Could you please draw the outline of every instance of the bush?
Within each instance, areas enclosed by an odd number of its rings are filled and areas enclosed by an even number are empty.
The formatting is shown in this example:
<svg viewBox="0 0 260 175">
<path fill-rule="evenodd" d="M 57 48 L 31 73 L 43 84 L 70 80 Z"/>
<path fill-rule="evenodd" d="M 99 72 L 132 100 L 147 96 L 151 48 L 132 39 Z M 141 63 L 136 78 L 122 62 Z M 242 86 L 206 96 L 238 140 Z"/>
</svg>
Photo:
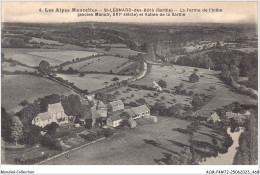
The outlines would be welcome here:
<svg viewBox="0 0 260 175">
<path fill-rule="evenodd" d="M 102 130 L 102 135 L 106 136 L 104 137 L 109 137 L 113 135 L 114 133 L 114 131 L 112 129 L 108 128 Z"/>
<path fill-rule="evenodd" d="M 158 85 L 163 88 L 166 88 L 167 86 L 167 85 L 166 81 L 162 80 L 159 80 Z"/>
<path fill-rule="evenodd" d="M 93 141 L 97 140 L 98 137 L 96 133 L 92 132 L 93 133 L 90 133 L 86 135 L 82 135 L 80 136 L 87 140 L 92 142 Z"/>
<path fill-rule="evenodd" d="M 45 134 L 45 137 L 44 135 L 41 141 L 41 145 L 48 148 L 52 150 L 57 150 L 62 151 L 62 147 L 59 142 L 58 140 L 54 139 L 53 138 L 53 137 L 47 134 Z"/>
<path fill-rule="evenodd" d="M 18 104 L 22 106 L 25 106 L 30 103 L 26 100 L 23 101 Z"/>
<path fill-rule="evenodd" d="M 210 86 L 209 89 L 214 90 L 216 90 L 216 87 L 214 86 Z"/>
<path fill-rule="evenodd" d="M 192 96 L 194 93 L 191 89 L 188 93 L 189 96 Z"/>
<path fill-rule="evenodd" d="M 118 81 L 120 79 L 117 77 L 115 77 L 111 80 L 114 81 Z"/>
<path fill-rule="evenodd" d="M 80 77 L 84 77 L 86 75 L 84 73 L 80 73 L 79 76 Z"/>
<path fill-rule="evenodd" d="M 189 80 L 192 84 L 193 83 L 199 82 L 199 77 L 196 73 L 192 73 L 189 78 Z"/>
</svg>

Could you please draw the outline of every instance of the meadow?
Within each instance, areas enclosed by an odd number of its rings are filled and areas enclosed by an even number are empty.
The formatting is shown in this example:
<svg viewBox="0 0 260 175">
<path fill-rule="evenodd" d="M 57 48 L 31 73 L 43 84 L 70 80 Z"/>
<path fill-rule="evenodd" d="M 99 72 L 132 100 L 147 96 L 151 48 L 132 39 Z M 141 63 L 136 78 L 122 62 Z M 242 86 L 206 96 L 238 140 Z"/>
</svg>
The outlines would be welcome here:
<svg viewBox="0 0 260 175">
<path fill-rule="evenodd" d="M 201 109 L 193 114 L 195 116 L 208 116 L 214 112 L 214 110 L 218 109 L 226 105 L 230 104 L 234 102 L 238 102 L 242 104 L 257 104 L 257 100 L 254 99 L 246 95 L 239 94 L 235 92 L 232 88 L 227 85 L 218 78 L 219 71 L 198 68 L 197 74 L 201 77 L 198 83 L 189 83 L 189 77 L 193 72 L 195 68 L 186 66 L 176 66 L 178 65 L 170 66 L 152 65 L 151 71 L 143 78 L 133 83 L 139 85 L 144 85 L 152 87 L 154 81 L 164 80 L 167 84 L 167 90 L 173 91 L 175 86 L 179 86 L 182 82 L 184 90 L 185 88 L 187 92 L 191 90 L 196 94 L 201 94 L 214 95 L 214 99 Z M 145 97 L 148 104 L 152 104 L 156 101 L 164 103 L 168 106 L 172 103 L 174 104 L 173 100 L 176 99 L 176 103 L 180 103 L 184 104 L 189 105 L 192 99 L 192 97 L 184 95 L 176 95 L 163 93 L 159 93 L 159 96 L 155 98 L 154 97 L 150 97 L 146 94 L 153 94 L 153 91 L 142 90 L 134 91 L 127 91 L 124 89 L 119 89 L 120 94 L 116 97 L 117 99 L 124 98 L 128 101 L 133 101 L 137 98 Z M 135 96 L 134 98 L 131 98 L 131 94 L 134 92 Z M 161 99 L 162 95 L 166 99 Z"/>
<path fill-rule="evenodd" d="M 64 79 L 65 80 L 67 80 L 75 85 L 79 88 L 83 90 L 87 89 L 89 92 L 106 87 L 116 82 L 111 80 L 116 77 L 120 80 L 117 81 L 127 80 L 126 79 L 130 78 L 130 76 L 123 76 L 104 74 L 86 74 L 82 77 L 79 77 L 79 74 L 57 74 L 57 77 L 60 77 Z"/>
<path fill-rule="evenodd" d="M 33 72 L 37 71 L 36 69 L 24 66 L 18 65 L 12 65 L 11 63 L 7 62 L 3 62 L 2 65 L 2 71 L 15 72 L 15 71 L 28 72 Z"/>
<path fill-rule="evenodd" d="M 2 51 L 5 55 L 6 58 L 11 58 L 15 60 L 19 61 L 29 66 L 38 66 L 41 61 L 45 60 L 49 62 L 51 66 L 59 65 L 60 64 L 67 61 L 72 61 L 73 59 L 91 56 L 97 54 L 96 52 L 82 51 L 67 50 L 51 49 L 35 49 L 15 48 L 3 48 Z"/>
<path fill-rule="evenodd" d="M 64 156 L 60 156 L 42 164 L 55 165 L 69 165 L 73 164 L 80 165 L 154 165 L 165 159 L 167 155 L 177 155 L 180 153 L 184 146 L 190 146 L 189 140 L 190 138 L 188 134 L 181 133 L 175 130 L 179 128 L 185 129 L 191 122 L 174 118 L 173 118 L 168 118 L 160 117 L 158 119 L 158 123 L 152 123 L 139 118 L 137 121 L 137 128 L 133 129 L 117 129 L 119 134 L 111 138 L 103 140 L 77 150 L 69 152 L 70 158 L 65 160 Z M 202 126 L 193 136 L 194 140 L 203 141 L 207 142 L 211 144 L 213 130 L 204 126 Z"/>
<path fill-rule="evenodd" d="M 30 75 L 5 75 L 3 76 L 1 81 L 2 87 L 1 92 L 2 90 L 2 106 L 6 108 L 7 111 L 11 112 L 18 112 L 22 107 L 18 104 L 24 100 L 27 100 L 28 102 L 32 102 L 36 99 L 42 97 L 55 93 L 61 95 L 68 95 L 74 93 L 74 92 L 57 83 L 47 79 L 34 76 Z"/>
<path fill-rule="evenodd" d="M 69 69 L 69 67 L 71 67 L 75 70 L 79 71 L 80 72 L 99 72 L 108 73 L 112 70 L 114 72 L 120 71 L 120 66 L 124 65 L 122 64 L 127 64 L 127 63 L 129 60 L 125 58 L 123 58 L 112 56 L 99 56 L 101 57 L 97 57 L 89 59 L 79 62 L 70 64 L 63 67 L 62 69 L 65 70 Z"/>
</svg>

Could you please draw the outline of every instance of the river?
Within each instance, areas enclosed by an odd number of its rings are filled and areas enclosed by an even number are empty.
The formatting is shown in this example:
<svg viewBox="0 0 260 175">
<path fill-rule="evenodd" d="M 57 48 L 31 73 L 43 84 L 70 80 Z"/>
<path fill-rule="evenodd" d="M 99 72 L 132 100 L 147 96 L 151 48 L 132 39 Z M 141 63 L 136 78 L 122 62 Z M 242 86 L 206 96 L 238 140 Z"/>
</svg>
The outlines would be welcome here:
<svg viewBox="0 0 260 175">
<path fill-rule="evenodd" d="M 228 134 L 232 137 L 233 143 L 228 149 L 228 152 L 224 154 L 219 153 L 217 157 L 214 157 L 206 158 L 206 161 L 201 162 L 198 164 L 203 165 L 231 165 L 233 164 L 233 160 L 237 150 L 236 151 L 236 147 L 240 146 L 238 141 L 241 133 L 244 131 L 243 128 L 239 128 L 241 129 L 237 132 L 232 133 L 230 132 L 230 128 L 228 128 L 227 131 Z"/>
</svg>

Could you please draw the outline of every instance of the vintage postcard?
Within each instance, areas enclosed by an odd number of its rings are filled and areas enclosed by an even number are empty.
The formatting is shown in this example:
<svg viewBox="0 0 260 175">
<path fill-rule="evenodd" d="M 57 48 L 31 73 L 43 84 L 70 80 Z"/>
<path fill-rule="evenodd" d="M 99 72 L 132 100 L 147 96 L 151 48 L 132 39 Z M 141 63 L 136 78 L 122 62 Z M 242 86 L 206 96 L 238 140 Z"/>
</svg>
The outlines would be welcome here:
<svg viewBox="0 0 260 175">
<path fill-rule="evenodd" d="M 161 165 L 197 165 L 193 167 L 207 165 L 258 165 L 258 13 L 258 1 L 218 2 L 122 2 L 69 2 L 4 2 L 2 4 L 1 38 L 1 165 Z M 228 174 L 258 173 L 258 169 L 233 169 Z M 199 172 L 209 174 L 220 173 L 216 170 Z"/>
</svg>

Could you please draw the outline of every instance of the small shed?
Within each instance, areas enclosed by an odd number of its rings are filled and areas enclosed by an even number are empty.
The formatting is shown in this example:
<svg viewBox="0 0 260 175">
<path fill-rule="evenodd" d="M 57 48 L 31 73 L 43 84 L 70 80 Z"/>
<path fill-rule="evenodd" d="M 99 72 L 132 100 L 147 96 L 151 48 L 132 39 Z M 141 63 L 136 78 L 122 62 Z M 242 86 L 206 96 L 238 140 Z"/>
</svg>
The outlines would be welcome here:
<svg viewBox="0 0 260 175">
<path fill-rule="evenodd" d="M 221 120 L 218 114 L 216 112 L 212 114 L 207 120 L 208 121 L 213 121 L 213 123 L 215 123 L 221 121 Z"/>
</svg>

